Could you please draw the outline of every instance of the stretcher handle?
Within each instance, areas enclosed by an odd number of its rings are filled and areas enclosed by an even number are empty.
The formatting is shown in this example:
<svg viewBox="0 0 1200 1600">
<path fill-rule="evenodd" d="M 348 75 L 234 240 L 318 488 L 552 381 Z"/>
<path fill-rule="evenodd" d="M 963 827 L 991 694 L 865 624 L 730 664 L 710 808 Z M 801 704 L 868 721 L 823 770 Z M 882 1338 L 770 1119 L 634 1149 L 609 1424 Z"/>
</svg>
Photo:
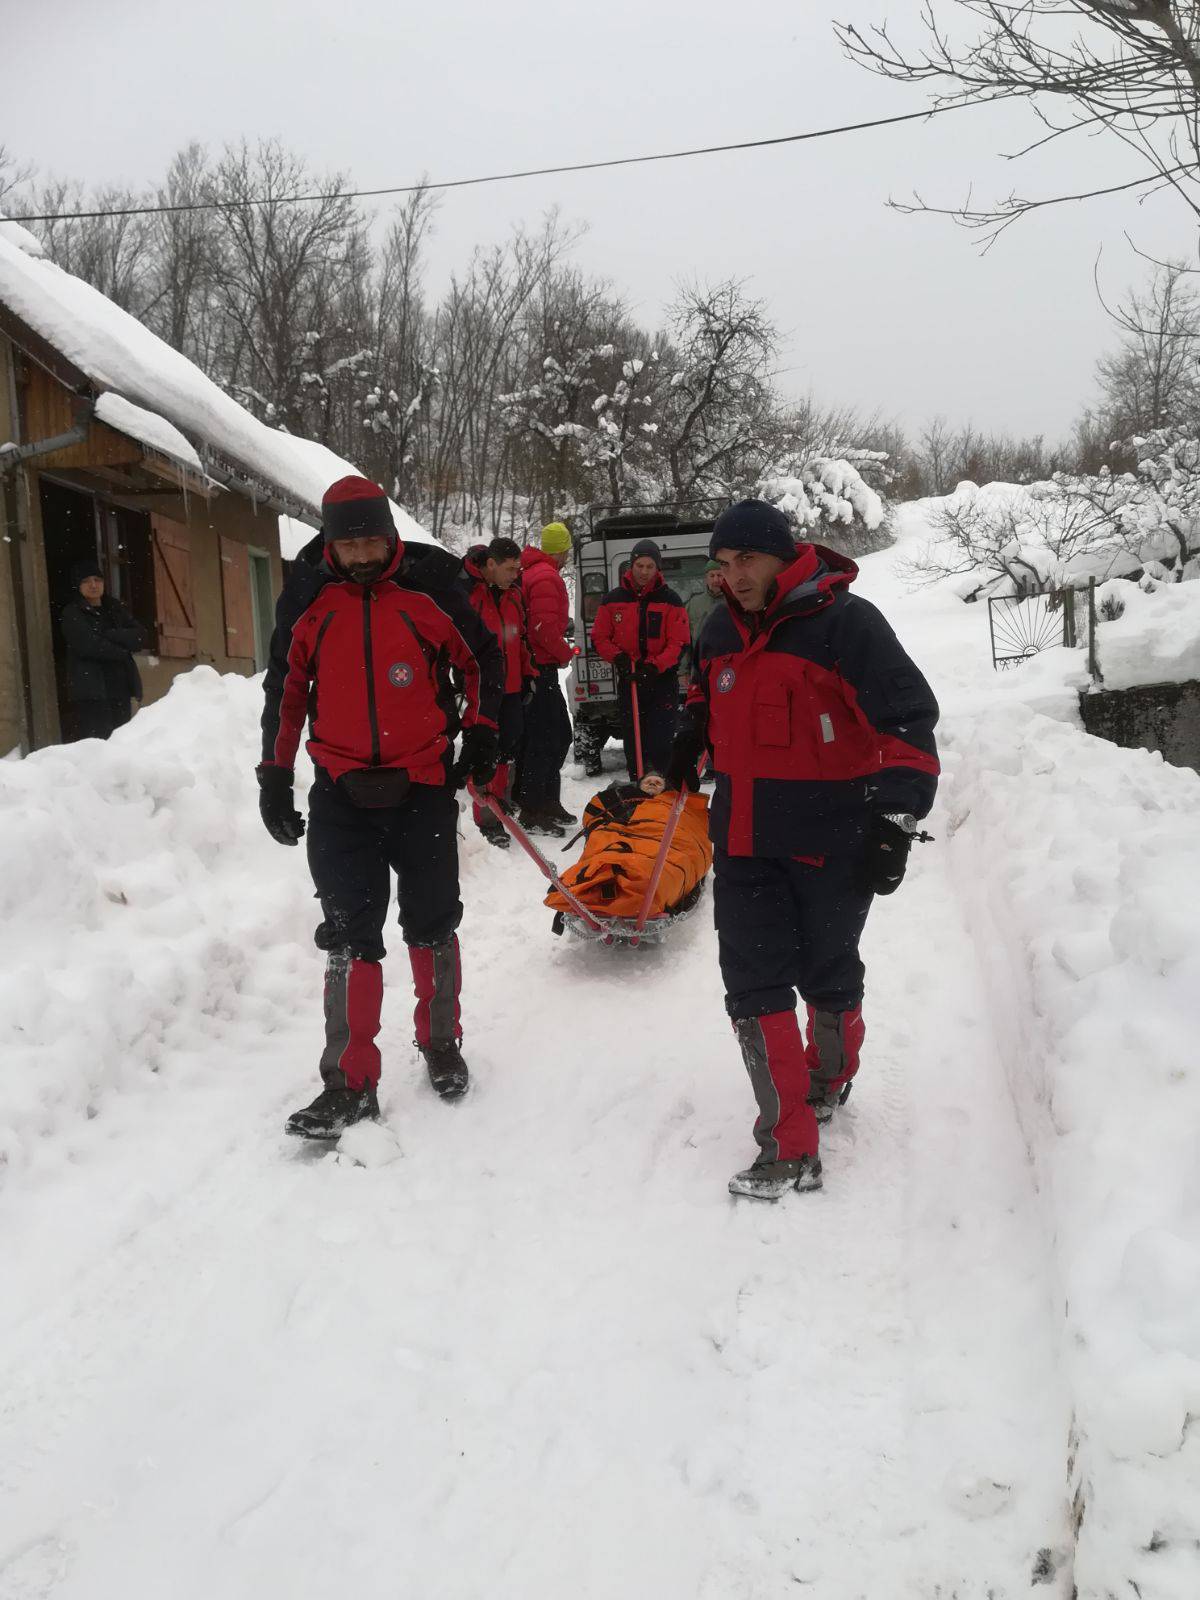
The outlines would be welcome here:
<svg viewBox="0 0 1200 1600">
<path fill-rule="evenodd" d="M 639 783 L 645 774 L 641 728 L 640 709 L 636 679 L 631 673 L 630 682 L 631 710 L 634 738 L 636 769 L 634 780 Z"/>
<path fill-rule="evenodd" d="M 668 818 L 644 899 L 635 924 L 635 931 L 630 940 L 631 945 L 636 946 L 648 920 L 654 896 L 663 872 L 671 844 L 689 792 L 687 784 L 683 782 Z M 702 774 L 709 756 L 706 750 L 701 755 L 696 768 L 698 776 Z"/>
<path fill-rule="evenodd" d="M 569 904 L 577 915 L 591 928 L 602 936 L 604 944 L 612 944 L 613 937 L 587 908 L 563 883 L 552 865 L 535 846 L 526 832 L 490 792 L 480 792 L 472 779 L 467 784 L 468 792 L 476 803 L 490 811 L 535 864 L 552 886 Z"/>
</svg>

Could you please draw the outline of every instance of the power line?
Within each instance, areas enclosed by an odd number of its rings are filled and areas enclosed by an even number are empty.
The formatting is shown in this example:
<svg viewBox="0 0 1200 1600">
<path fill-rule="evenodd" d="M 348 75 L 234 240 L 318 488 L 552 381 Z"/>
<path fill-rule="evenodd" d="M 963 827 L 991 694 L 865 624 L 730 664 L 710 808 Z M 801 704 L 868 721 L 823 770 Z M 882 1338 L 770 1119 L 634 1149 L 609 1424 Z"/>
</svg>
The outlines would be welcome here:
<svg viewBox="0 0 1200 1600">
<path fill-rule="evenodd" d="M 712 146 L 524 170 L 437 182 L 426 182 L 382 188 L 231 201 L 221 200 L 22 216 L 17 220 L 41 223 L 183 213 L 213 210 L 238 210 L 254 206 L 296 204 L 335 199 L 364 199 L 498 183 L 540 176 L 567 174 L 681 159 L 816 140 L 928 118 L 969 106 L 992 103 L 991 97 L 927 108 L 921 111 L 787 135 Z"/>
</svg>

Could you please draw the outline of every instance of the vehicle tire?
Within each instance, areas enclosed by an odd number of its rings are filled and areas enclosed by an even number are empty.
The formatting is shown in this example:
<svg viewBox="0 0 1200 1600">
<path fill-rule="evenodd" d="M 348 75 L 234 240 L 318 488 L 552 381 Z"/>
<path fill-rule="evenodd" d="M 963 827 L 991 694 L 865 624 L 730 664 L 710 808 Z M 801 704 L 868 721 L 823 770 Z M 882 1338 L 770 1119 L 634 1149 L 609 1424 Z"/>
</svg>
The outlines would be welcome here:
<svg viewBox="0 0 1200 1600">
<path fill-rule="evenodd" d="M 602 771 L 602 752 L 605 741 L 602 731 L 577 719 L 574 734 L 574 758 L 584 769 L 585 775 L 589 777 L 601 776 Z"/>
</svg>

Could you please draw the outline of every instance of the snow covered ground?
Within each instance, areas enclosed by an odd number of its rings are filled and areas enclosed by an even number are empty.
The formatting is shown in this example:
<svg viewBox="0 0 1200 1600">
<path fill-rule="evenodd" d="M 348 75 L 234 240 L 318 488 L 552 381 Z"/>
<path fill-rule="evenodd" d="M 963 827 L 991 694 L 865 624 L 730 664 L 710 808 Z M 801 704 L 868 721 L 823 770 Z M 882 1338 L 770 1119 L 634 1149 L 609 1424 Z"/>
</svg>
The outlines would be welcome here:
<svg viewBox="0 0 1200 1600">
<path fill-rule="evenodd" d="M 399 1147 L 368 1135 L 335 1154 L 285 1141 L 282 1118 L 313 1092 L 322 976 L 303 856 L 274 846 L 258 824 L 253 776 L 258 686 L 198 669 L 109 743 L 52 750 L 0 769 L 0 1600 L 240 1600 L 248 1596 L 766 1600 L 794 1592 L 825 1600 L 1005 1600 L 1024 1595 L 1194 1600 L 1200 1589 L 1196 1279 L 1195 911 L 1177 893 L 1200 858 L 1196 777 L 1083 736 L 1061 671 L 991 674 L 983 613 L 944 594 L 903 595 L 888 551 L 865 562 L 862 588 L 882 602 L 944 698 L 947 775 L 932 831 L 901 894 L 877 907 L 868 930 L 868 1046 L 859 1088 L 825 1142 L 827 1189 L 765 1208 L 729 1200 L 724 1181 L 750 1154 L 751 1096 L 723 1016 L 708 904 L 660 950 L 607 952 L 552 938 L 535 873 L 464 831 L 464 1020 L 476 1087 L 461 1106 L 435 1100 L 411 1050 L 407 962 L 397 937 L 386 967 L 384 1111 Z"/>
</svg>

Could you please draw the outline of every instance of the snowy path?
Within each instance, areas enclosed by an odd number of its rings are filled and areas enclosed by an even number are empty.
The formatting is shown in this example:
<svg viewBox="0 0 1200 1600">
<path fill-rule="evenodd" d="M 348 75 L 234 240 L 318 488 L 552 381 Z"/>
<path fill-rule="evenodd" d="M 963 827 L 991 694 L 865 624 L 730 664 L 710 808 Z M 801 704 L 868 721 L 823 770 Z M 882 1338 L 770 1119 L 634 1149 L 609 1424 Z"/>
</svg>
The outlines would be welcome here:
<svg viewBox="0 0 1200 1600">
<path fill-rule="evenodd" d="M 311 1087 L 317 1004 L 282 993 L 278 971 L 262 972 L 257 1001 L 266 1043 L 215 1019 L 212 1041 L 130 1092 L 104 1101 L 70 1162 L 10 1187 L 0 1206 L 7 1280 L 0 1307 L 0 1600 L 200 1600 L 578 1597 L 582 1600 L 771 1600 L 794 1592 L 831 1600 L 999 1600 L 1028 1593 L 1043 1549 L 1060 1569 L 1035 1594 L 1069 1595 L 1064 1494 L 1068 1421 L 1055 1370 L 1050 1290 L 1026 1157 L 986 1027 L 978 979 L 937 851 L 928 851 L 901 897 L 878 907 L 869 932 L 869 1044 L 861 1087 L 825 1143 L 826 1191 L 766 1208 L 728 1200 L 724 1181 L 749 1155 L 750 1094 L 721 1010 L 709 902 L 664 951 L 599 952 L 550 937 L 532 868 L 468 840 L 465 1022 L 476 1087 L 466 1104 L 445 1107 L 420 1082 L 407 1041 L 407 971 L 398 938 L 389 961 L 383 1104 L 404 1152 L 391 1164 L 362 1167 L 287 1141 L 276 1130 Z"/>
</svg>

